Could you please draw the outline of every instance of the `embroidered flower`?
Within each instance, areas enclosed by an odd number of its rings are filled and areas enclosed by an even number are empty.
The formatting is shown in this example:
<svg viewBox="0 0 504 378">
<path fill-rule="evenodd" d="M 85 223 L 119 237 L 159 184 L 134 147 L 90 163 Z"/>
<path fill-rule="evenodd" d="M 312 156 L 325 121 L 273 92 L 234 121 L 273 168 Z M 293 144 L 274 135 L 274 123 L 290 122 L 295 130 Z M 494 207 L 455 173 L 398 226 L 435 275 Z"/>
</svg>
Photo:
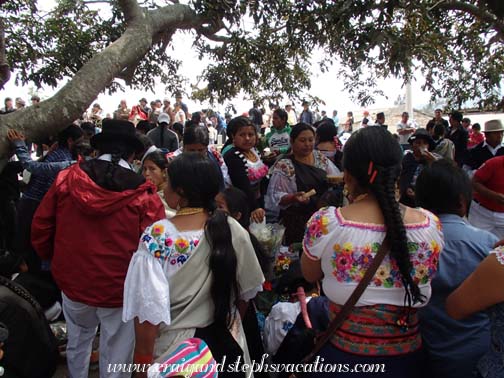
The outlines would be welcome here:
<svg viewBox="0 0 504 378">
<path fill-rule="evenodd" d="M 352 255 L 347 253 L 341 253 L 336 256 L 335 263 L 336 261 L 336 267 L 340 270 L 349 270 L 352 268 L 353 262 Z"/>
<path fill-rule="evenodd" d="M 175 240 L 175 248 L 178 253 L 185 253 L 189 247 L 189 243 L 186 239 L 182 238 L 177 238 L 179 239 Z"/>
<path fill-rule="evenodd" d="M 156 258 L 160 258 L 162 255 L 162 251 L 158 250 L 154 252 L 154 257 Z"/>
<path fill-rule="evenodd" d="M 353 250 L 353 244 L 349 242 L 347 242 L 343 244 L 343 248 L 342 252 L 345 253 L 351 253 Z"/>
<path fill-rule="evenodd" d="M 170 238 L 166 238 L 165 241 L 165 246 L 170 247 L 173 245 L 173 240 Z"/>
<path fill-rule="evenodd" d="M 153 236 L 159 236 L 163 234 L 164 230 L 164 226 L 161 224 L 156 224 L 152 227 L 151 234 Z"/>
<path fill-rule="evenodd" d="M 435 241 L 433 240 L 431 243 L 432 252 L 435 254 L 439 254 L 440 252 L 440 248 L 439 244 Z"/>
<path fill-rule="evenodd" d="M 389 267 L 384 265 L 380 265 L 380 266 L 377 270 L 375 277 L 381 281 L 382 283 L 390 277 L 390 269 Z"/>
<path fill-rule="evenodd" d="M 423 284 L 427 283 L 429 270 L 426 265 L 420 264 L 415 267 L 415 276 L 414 276 L 417 282 Z"/>
<path fill-rule="evenodd" d="M 326 215 L 328 210 L 322 209 L 316 213 L 312 217 L 307 224 L 307 228 L 305 236 L 305 242 L 308 246 L 312 246 L 314 241 L 319 238 L 323 235 L 327 235 L 328 231 L 327 227 L 329 223 L 329 219 Z"/>
<path fill-rule="evenodd" d="M 341 251 L 341 247 L 340 244 L 337 243 L 333 245 L 333 251 L 337 252 L 337 253 Z"/>
<path fill-rule="evenodd" d="M 152 238 L 152 237 L 148 235 L 144 235 L 142 238 L 142 241 L 148 243 Z"/>
<path fill-rule="evenodd" d="M 195 239 L 193 243 L 194 247 L 197 247 L 199 243 L 199 240 L 197 239 Z"/>
</svg>

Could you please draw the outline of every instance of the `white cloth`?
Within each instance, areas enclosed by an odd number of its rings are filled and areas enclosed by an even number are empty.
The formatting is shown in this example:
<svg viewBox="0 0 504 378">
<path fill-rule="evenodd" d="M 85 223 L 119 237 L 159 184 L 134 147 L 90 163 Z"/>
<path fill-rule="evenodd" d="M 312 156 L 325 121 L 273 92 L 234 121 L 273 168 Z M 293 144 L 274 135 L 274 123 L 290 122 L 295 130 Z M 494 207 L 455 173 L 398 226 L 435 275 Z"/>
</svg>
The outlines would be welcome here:
<svg viewBox="0 0 504 378">
<path fill-rule="evenodd" d="M 134 338 L 135 338 L 133 322 L 121 322 L 122 308 L 98 308 L 70 300 L 63 292 L 63 310 L 66 320 L 68 336 L 66 355 L 68 370 L 70 378 L 87 378 L 93 341 L 95 337 L 98 325 L 100 325 L 99 356 L 99 364 L 100 378 L 125 378 L 130 377 L 131 373 L 111 372 L 107 370 L 109 364 L 131 364 L 133 359 Z"/>
<path fill-rule="evenodd" d="M 401 122 L 398 122 L 396 128 L 397 126 L 397 131 L 409 128 L 415 129 L 416 128 L 414 124 L 410 122 L 405 123 Z M 407 141 L 412 134 L 413 133 L 408 134 L 403 134 L 405 135 L 398 134 L 399 136 L 399 142 L 401 145 L 410 143 Z"/>
<path fill-rule="evenodd" d="M 378 250 L 385 237 L 385 225 L 356 222 L 344 219 L 339 208 L 327 207 L 316 212 L 307 223 L 305 236 L 303 242 L 304 254 L 310 259 L 321 262 L 321 267 L 324 274 L 323 282 L 323 289 L 329 299 L 336 304 L 344 304 L 357 286 Z M 426 210 L 420 209 L 425 216 L 425 221 L 418 223 L 405 225 L 412 268 L 411 273 L 418 282 L 419 289 L 426 298 L 425 304 L 417 303 L 414 307 L 421 307 L 427 303 L 431 295 L 431 280 L 436 271 L 440 253 L 444 245 L 440 221 L 436 216 Z M 358 301 L 355 306 L 370 306 L 378 304 L 386 304 L 398 306 L 404 306 L 405 291 L 401 279 L 401 274 L 395 261 L 388 254 L 384 259 L 371 282 Z"/>
<path fill-rule="evenodd" d="M 128 169 L 132 170 L 132 168 L 128 162 L 121 158 L 118 164 L 122 167 Z M 99 155 L 98 160 L 101 160 L 111 162 L 112 158 L 111 154 L 104 154 L 100 156 Z"/>
<path fill-rule="evenodd" d="M 156 222 L 156 226 L 151 226 L 146 229 L 138 247 L 131 260 L 126 277 L 124 289 L 124 301 L 123 320 L 128 321 L 138 317 L 140 322 L 148 321 L 156 325 L 162 322 L 169 326 L 171 321 L 170 312 L 169 279 L 180 267 L 188 262 L 192 255 L 193 251 L 198 244 L 203 234 L 203 230 L 185 231 L 179 232 L 168 219 Z M 161 259 L 155 257 L 157 245 L 166 245 L 167 250 Z M 158 234 L 153 228 L 160 226 L 158 239 L 145 240 L 145 235 Z"/>
<path fill-rule="evenodd" d="M 265 351 L 271 355 L 275 355 L 288 332 L 292 327 L 301 311 L 301 307 L 299 302 L 292 303 L 290 302 L 279 302 L 273 306 L 268 316 L 265 321 L 264 332 L 264 337 Z M 306 304 L 311 300 L 311 297 L 306 297 Z"/>
<path fill-rule="evenodd" d="M 214 307 L 211 295 L 212 275 L 209 265 L 209 259 L 211 248 L 202 230 L 178 231 L 170 221 L 165 219 L 154 223 L 142 234 L 139 249 L 132 258 L 125 282 L 124 308 L 123 319 L 138 317 L 155 324 L 160 324 L 158 337 L 154 347 L 154 356 L 157 357 L 172 350 L 180 341 L 193 336 L 196 328 L 206 327 L 214 322 Z M 237 260 L 237 271 L 236 276 L 240 291 L 240 298 L 249 298 L 261 290 L 264 279 L 247 231 L 242 228 L 236 220 L 227 217 L 232 236 L 232 241 Z M 243 344 L 244 338 L 236 339 L 246 354 L 246 343 Z M 201 240 L 196 238 L 201 234 Z"/>
<path fill-rule="evenodd" d="M 476 227 L 490 232 L 497 236 L 500 240 L 504 239 L 504 213 L 500 212 L 494 212 L 482 206 L 476 202 L 472 201 L 468 218 L 470 224 Z"/>
</svg>

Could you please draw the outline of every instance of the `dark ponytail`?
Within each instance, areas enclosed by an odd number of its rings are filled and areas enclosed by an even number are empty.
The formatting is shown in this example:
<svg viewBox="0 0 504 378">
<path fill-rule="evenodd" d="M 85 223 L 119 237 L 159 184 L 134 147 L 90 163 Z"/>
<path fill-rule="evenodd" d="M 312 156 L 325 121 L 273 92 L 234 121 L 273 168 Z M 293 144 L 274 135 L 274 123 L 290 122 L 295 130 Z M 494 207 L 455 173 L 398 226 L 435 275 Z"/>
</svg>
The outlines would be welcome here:
<svg viewBox="0 0 504 378">
<path fill-rule="evenodd" d="M 105 174 L 105 181 L 106 187 L 111 188 L 116 188 L 117 185 L 114 182 L 113 178 L 115 170 L 119 167 L 119 163 L 121 159 L 128 160 L 130 156 L 134 153 L 134 148 L 118 141 L 116 142 L 110 142 L 106 141 L 108 142 L 103 142 L 98 145 L 99 154 L 111 154 L 111 165 L 109 165 Z"/>
<path fill-rule="evenodd" d="M 211 249 L 209 264 L 213 276 L 213 280 L 211 288 L 211 294 L 214 304 L 214 322 L 220 325 L 230 326 L 234 320 L 235 312 L 232 312 L 231 304 L 233 299 L 236 301 L 239 297 L 239 292 L 238 283 L 236 278 L 237 272 L 237 260 L 236 253 L 232 244 L 232 237 L 231 230 L 228 223 L 228 217 L 223 211 L 217 210 L 213 210 L 205 225 L 205 236 L 210 245 Z"/>
<path fill-rule="evenodd" d="M 425 298 L 411 276 L 412 266 L 410 259 L 406 231 L 398 202 L 395 197 L 396 185 L 401 170 L 402 152 L 398 143 L 389 132 L 379 127 L 369 127 L 358 131 L 352 135 L 345 145 L 343 156 L 343 168 L 349 172 L 357 181 L 361 189 L 368 189 L 376 198 L 383 215 L 386 228 L 386 238 L 390 245 L 390 255 L 396 262 L 402 277 L 402 282 L 405 289 L 405 305 L 410 307 L 416 303 L 423 303 Z"/>
<path fill-rule="evenodd" d="M 168 172 L 171 188 L 187 199 L 187 207 L 201 207 L 207 210 L 210 215 L 205 225 L 205 237 L 209 244 L 211 250 L 209 260 L 209 264 L 212 274 L 211 294 L 214 305 L 214 322 L 221 326 L 230 326 L 234 319 L 233 305 L 232 300 L 236 301 L 239 297 L 239 287 L 237 279 L 237 257 L 232 242 L 232 236 L 227 216 L 224 212 L 216 210 L 215 197 L 219 192 L 220 182 L 220 174 L 218 166 L 212 161 L 198 153 L 185 152 L 173 159 L 170 164 Z"/>
</svg>

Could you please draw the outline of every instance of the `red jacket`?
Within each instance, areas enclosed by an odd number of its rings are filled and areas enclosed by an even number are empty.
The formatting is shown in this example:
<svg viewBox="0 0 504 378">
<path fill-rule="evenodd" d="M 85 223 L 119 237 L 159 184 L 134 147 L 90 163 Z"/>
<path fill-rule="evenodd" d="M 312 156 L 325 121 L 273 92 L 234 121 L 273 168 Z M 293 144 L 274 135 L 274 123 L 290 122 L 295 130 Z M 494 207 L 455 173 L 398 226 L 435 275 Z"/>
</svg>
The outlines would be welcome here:
<svg viewBox="0 0 504 378">
<path fill-rule="evenodd" d="M 164 208 L 154 186 L 148 182 L 141 183 L 134 189 L 119 191 L 108 190 L 95 183 L 79 164 L 75 165 L 61 172 L 43 199 L 34 216 L 31 234 L 33 246 L 42 259 L 52 259 L 51 270 L 56 283 L 66 296 L 72 300 L 98 307 L 122 307 L 124 281 L 132 254 L 136 251 L 141 234 L 147 226 L 164 217 Z M 127 176 L 134 173 L 122 172 Z"/>
</svg>

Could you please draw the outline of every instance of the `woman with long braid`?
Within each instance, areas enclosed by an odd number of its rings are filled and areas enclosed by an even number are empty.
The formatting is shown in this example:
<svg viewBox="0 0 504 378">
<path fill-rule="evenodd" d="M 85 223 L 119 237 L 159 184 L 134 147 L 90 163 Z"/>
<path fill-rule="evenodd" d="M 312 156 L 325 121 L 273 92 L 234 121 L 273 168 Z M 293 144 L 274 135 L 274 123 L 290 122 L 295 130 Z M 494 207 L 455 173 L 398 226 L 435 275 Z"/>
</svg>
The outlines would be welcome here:
<svg viewBox="0 0 504 378">
<path fill-rule="evenodd" d="M 430 282 L 437 268 L 439 254 L 444 244 L 439 221 L 434 215 L 422 209 L 403 207 L 396 201 L 396 183 L 400 173 L 402 153 L 399 145 L 388 131 L 381 128 L 367 128 L 354 133 L 344 146 L 343 165 L 345 181 L 352 203 L 342 208 L 329 207 L 316 212 L 308 222 L 303 245 L 302 267 L 305 278 L 310 281 L 322 280 L 324 290 L 330 301 L 330 317 L 334 318 L 357 286 L 386 238 L 390 250 L 366 289 L 343 324 L 319 353 L 328 362 L 348 363 L 352 369 L 352 363 L 385 363 L 385 372 L 381 377 L 418 377 L 421 371 L 423 356 L 418 328 L 417 309 L 428 302 L 431 292 Z M 361 371 L 351 376 L 359 377 L 368 375 Z"/>
<path fill-rule="evenodd" d="M 204 339 L 217 362 L 234 363 L 238 357 L 248 362 L 249 355 L 240 319 L 246 309 L 246 302 L 262 290 L 263 276 L 248 233 L 239 223 L 216 208 L 215 198 L 219 191 L 221 180 L 220 170 L 213 162 L 197 153 L 186 152 L 178 156 L 170 163 L 165 190 L 165 197 L 170 207 L 178 210 L 172 219 L 162 219 L 148 226 L 140 238 L 138 249 L 131 260 L 124 286 L 124 321 L 135 320 L 135 344 L 134 363 L 145 364 L 163 360 L 163 355 L 169 354 L 185 339 L 195 337 Z M 226 370 L 218 375 L 226 377 Z M 138 373 L 136 377 L 146 376 Z"/>
</svg>

